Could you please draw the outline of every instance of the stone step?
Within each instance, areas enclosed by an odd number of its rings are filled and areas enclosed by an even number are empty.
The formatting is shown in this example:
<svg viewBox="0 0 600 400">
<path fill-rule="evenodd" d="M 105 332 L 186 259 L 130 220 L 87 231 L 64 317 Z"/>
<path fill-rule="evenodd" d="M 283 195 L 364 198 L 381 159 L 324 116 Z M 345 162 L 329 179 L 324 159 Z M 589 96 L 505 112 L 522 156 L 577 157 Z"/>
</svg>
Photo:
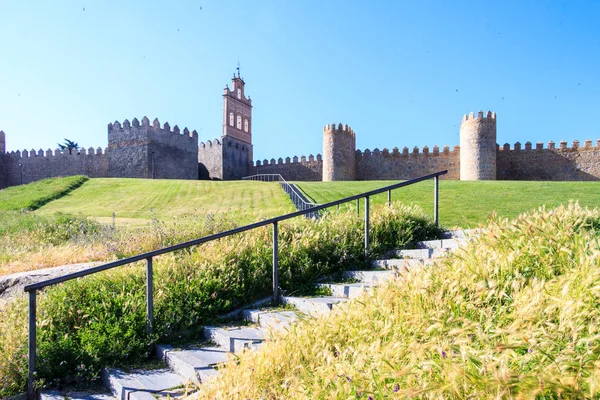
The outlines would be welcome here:
<svg viewBox="0 0 600 400">
<path fill-rule="evenodd" d="M 392 250 L 386 253 L 386 257 L 394 258 L 419 259 L 430 259 L 439 258 L 447 255 L 450 249 L 446 249 L 436 248 L 435 249 L 429 248 L 424 248 L 422 249 L 412 249 Z"/>
<path fill-rule="evenodd" d="M 169 365 L 170 369 L 184 378 L 188 381 L 198 384 L 204 383 L 219 373 L 216 367 L 220 364 L 228 362 L 229 352 L 225 349 L 221 347 L 192 347 L 185 349 L 181 349 L 168 345 L 157 345 L 157 356 Z"/>
<path fill-rule="evenodd" d="M 316 297 L 312 298 L 296 297 L 291 297 L 285 296 L 281 298 L 283 303 L 292 305 L 297 308 L 301 312 L 310 315 L 315 316 L 327 314 L 331 311 L 336 304 L 348 301 L 348 299 L 341 297 Z"/>
<path fill-rule="evenodd" d="M 441 236 L 442 239 L 452 239 L 456 238 L 461 239 L 471 238 L 479 236 L 484 230 L 481 228 L 477 228 L 473 229 L 448 231 L 442 233 Z"/>
<path fill-rule="evenodd" d="M 70 392 L 50 391 L 40 393 L 40 400 L 101 400 L 115 400 L 118 399 L 108 392 L 109 391 L 95 393 L 77 392 Z"/>
<path fill-rule="evenodd" d="M 329 288 L 332 296 L 351 299 L 362 295 L 366 292 L 371 290 L 374 285 L 367 283 L 362 282 L 358 283 L 351 283 L 331 284 L 327 283 L 317 284 L 318 287 Z"/>
<path fill-rule="evenodd" d="M 376 285 L 382 282 L 384 282 L 397 277 L 397 273 L 392 270 L 368 271 L 370 270 L 349 270 L 342 273 L 343 278 L 356 280 L 362 283 L 368 283 L 366 284 Z"/>
<path fill-rule="evenodd" d="M 268 329 L 279 330 L 287 328 L 292 323 L 299 319 L 298 315 L 295 311 L 291 310 L 250 309 L 242 311 L 243 320 L 258 324 L 262 327 Z"/>
<path fill-rule="evenodd" d="M 452 238 L 450 239 L 442 239 L 436 240 L 420 241 L 416 243 L 416 249 L 456 249 L 468 242 L 468 239 Z"/>
<path fill-rule="evenodd" d="M 186 387 L 193 390 L 193 387 L 187 379 L 167 369 L 149 370 L 142 370 L 130 373 L 115 369 L 103 370 L 103 377 L 104 385 L 111 390 L 112 394 L 118 399 L 139 400 L 148 400 L 182 398 L 186 393 Z"/>
<path fill-rule="evenodd" d="M 265 341 L 265 329 L 261 327 L 222 327 L 208 326 L 204 328 L 204 334 L 207 340 L 211 340 L 221 347 L 232 353 L 238 352 L 244 349 L 249 348 L 253 349 L 258 347 Z"/>
<path fill-rule="evenodd" d="M 415 259 L 406 258 L 402 259 L 387 259 L 375 260 L 371 261 L 372 268 L 391 269 L 398 269 L 418 267 L 431 264 L 436 260 L 432 259 Z"/>
</svg>

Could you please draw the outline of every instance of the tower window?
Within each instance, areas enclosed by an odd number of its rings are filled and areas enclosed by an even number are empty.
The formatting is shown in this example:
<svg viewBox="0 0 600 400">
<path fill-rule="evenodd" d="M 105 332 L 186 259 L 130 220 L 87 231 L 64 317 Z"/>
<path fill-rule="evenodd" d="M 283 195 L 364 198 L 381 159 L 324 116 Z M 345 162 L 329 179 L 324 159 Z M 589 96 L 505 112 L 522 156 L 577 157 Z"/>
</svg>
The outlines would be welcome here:
<svg viewBox="0 0 600 400">
<path fill-rule="evenodd" d="M 237 98 L 240 99 L 241 99 L 241 90 L 239 87 L 237 90 Z"/>
<path fill-rule="evenodd" d="M 237 129 L 242 129 L 242 119 L 241 115 L 237 115 Z"/>
<path fill-rule="evenodd" d="M 249 123 L 248 118 L 245 118 L 244 121 L 244 131 L 247 132 L 249 131 Z"/>
<path fill-rule="evenodd" d="M 229 124 L 230 126 L 234 126 L 234 113 L 232 112 L 230 112 L 229 117 Z"/>
</svg>

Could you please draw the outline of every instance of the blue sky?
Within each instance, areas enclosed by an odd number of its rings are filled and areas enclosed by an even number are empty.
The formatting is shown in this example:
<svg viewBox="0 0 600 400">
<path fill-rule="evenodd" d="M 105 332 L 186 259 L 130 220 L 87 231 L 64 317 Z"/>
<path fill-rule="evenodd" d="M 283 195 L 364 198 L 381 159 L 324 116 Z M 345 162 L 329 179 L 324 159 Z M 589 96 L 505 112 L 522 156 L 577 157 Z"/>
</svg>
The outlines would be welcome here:
<svg viewBox="0 0 600 400">
<path fill-rule="evenodd" d="M 247 93 L 253 100 L 253 138 L 255 159 L 308 155 L 322 152 L 322 126 L 333 121 L 348 124 L 356 131 L 358 149 L 458 145 L 461 115 L 481 109 L 498 113 L 498 143 L 600 139 L 600 1 L 333 1 L 124 1 L 102 0 L 54 1 L 0 0 L 0 129 L 7 133 L 7 150 L 53 148 L 66 137 L 86 147 L 106 146 L 106 126 L 110 121 L 147 117 L 198 131 L 202 141 L 221 136 L 223 87 L 229 83 L 239 59 Z"/>
</svg>

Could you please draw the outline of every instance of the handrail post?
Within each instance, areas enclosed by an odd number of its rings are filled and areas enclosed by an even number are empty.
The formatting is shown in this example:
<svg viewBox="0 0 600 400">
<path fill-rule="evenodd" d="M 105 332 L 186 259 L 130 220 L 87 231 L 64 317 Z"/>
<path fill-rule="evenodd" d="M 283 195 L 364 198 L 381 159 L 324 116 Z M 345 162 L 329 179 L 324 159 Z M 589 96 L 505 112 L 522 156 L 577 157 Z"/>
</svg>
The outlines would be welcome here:
<svg viewBox="0 0 600 400">
<path fill-rule="evenodd" d="M 356 202 L 357 216 L 361 215 L 360 214 L 360 199 L 358 199 L 360 198 L 356 199 Z"/>
<path fill-rule="evenodd" d="M 439 223 L 439 176 L 435 176 L 434 179 L 434 222 L 436 227 L 438 227 Z"/>
<path fill-rule="evenodd" d="M 388 206 L 391 206 L 391 190 L 388 190 Z"/>
<path fill-rule="evenodd" d="M 278 223 L 274 221 L 273 226 L 273 245 L 272 243 L 273 249 L 273 301 L 276 305 L 279 299 L 278 298 Z"/>
<path fill-rule="evenodd" d="M 148 335 L 151 335 L 153 332 L 153 273 L 153 260 L 151 256 L 146 259 L 146 298 L 147 318 L 146 322 Z"/>
<path fill-rule="evenodd" d="M 370 227 L 369 212 L 369 196 L 366 196 L 365 199 L 365 255 L 367 259 L 368 259 L 370 251 L 370 238 L 369 233 Z"/>
<path fill-rule="evenodd" d="M 34 382 L 36 363 L 36 297 L 36 290 L 29 291 L 29 316 L 28 314 L 29 322 L 28 351 L 28 389 L 27 396 L 29 400 L 35 400 L 36 398 L 35 382 Z"/>
</svg>

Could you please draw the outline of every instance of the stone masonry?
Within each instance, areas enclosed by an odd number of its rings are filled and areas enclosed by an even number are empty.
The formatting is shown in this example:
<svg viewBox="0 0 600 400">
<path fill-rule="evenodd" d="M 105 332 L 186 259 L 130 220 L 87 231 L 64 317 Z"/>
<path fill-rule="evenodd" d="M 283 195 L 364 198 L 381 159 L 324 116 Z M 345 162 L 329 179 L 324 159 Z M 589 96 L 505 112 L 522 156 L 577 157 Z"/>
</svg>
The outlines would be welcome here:
<svg viewBox="0 0 600 400">
<path fill-rule="evenodd" d="M 343 180 L 347 181 L 356 180 L 356 152 L 355 135 L 351 128 L 346 125 L 339 124 L 336 128 L 336 124 L 326 125 L 323 130 L 323 153 L 324 157 L 323 168 L 323 174 L 322 181 L 328 181 Z"/>
<path fill-rule="evenodd" d="M 569 148 L 566 142 L 549 142 L 546 149 L 542 143 L 537 143 L 534 149 L 531 143 L 500 146 L 496 144 L 496 114 L 490 111 L 485 114 L 481 111 L 464 116 L 460 128 L 460 146 L 424 147 L 363 150 L 356 150 L 356 134 L 348 125 L 336 124 L 326 125 L 323 131 L 323 155 L 280 158 L 253 162 L 251 98 L 245 96 L 245 83 L 238 73 L 232 80 L 232 89 L 225 87 L 223 97 L 223 133 L 221 138 L 198 143 L 198 132 L 159 123 L 157 118 L 151 124 L 148 118 L 119 121 L 108 124 L 108 148 L 83 148 L 72 154 L 58 150 L 26 150 L 6 153 L 6 135 L 0 130 L 0 188 L 27 183 L 45 178 L 80 174 L 92 177 L 120 177 L 156 179 L 236 179 L 255 174 L 280 174 L 287 180 L 310 181 L 361 180 L 406 180 L 443 170 L 449 171 L 442 179 L 483 180 L 600 180 L 600 141 L 585 140 L 582 146 L 577 140 Z"/>
<path fill-rule="evenodd" d="M 473 112 L 468 116 L 464 115 L 460 129 L 460 180 L 496 180 L 496 114 L 488 111 L 485 118 L 481 110 L 475 118 Z"/>
</svg>

